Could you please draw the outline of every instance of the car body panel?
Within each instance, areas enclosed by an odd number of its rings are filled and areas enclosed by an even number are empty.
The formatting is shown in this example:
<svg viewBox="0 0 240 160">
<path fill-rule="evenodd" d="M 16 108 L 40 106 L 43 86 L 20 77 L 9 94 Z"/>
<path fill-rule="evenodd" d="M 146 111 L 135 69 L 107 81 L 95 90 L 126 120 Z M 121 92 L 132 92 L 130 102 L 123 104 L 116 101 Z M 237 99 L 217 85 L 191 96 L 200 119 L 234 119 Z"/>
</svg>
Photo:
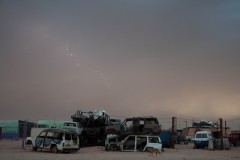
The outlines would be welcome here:
<svg viewBox="0 0 240 160">
<path fill-rule="evenodd" d="M 66 120 L 63 124 L 62 129 L 69 130 L 67 131 L 76 132 L 79 136 L 82 132 L 83 128 L 81 128 L 77 122 L 67 121 Z"/>
<path fill-rule="evenodd" d="M 138 135 L 145 134 L 153 133 L 156 134 L 160 134 L 161 130 L 161 126 L 160 126 L 158 121 L 157 118 L 148 116 L 150 117 L 137 117 L 127 118 L 123 121 L 121 125 L 114 125 L 106 126 L 105 129 L 106 133 L 109 134 L 119 134 L 117 135 L 123 134 L 127 135 L 134 134 L 140 134 Z"/>
<path fill-rule="evenodd" d="M 54 146 L 55 148 L 56 146 L 57 151 L 62 151 L 62 152 L 66 151 L 79 150 L 79 140 L 77 134 L 74 132 L 70 132 L 66 130 L 60 129 L 44 129 L 38 136 L 34 137 L 29 137 L 26 139 L 31 140 L 33 148 L 33 150 L 41 149 L 52 150 Z"/>
<path fill-rule="evenodd" d="M 147 148 L 155 148 L 160 150 L 162 149 L 162 145 L 161 140 L 159 136 L 145 135 L 130 135 L 126 137 L 123 140 L 123 137 L 119 137 L 118 135 L 109 135 L 105 143 L 105 149 L 107 150 L 111 150 L 113 145 L 117 148 L 115 148 L 113 149 L 124 151 L 146 151 Z"/>
</svg>

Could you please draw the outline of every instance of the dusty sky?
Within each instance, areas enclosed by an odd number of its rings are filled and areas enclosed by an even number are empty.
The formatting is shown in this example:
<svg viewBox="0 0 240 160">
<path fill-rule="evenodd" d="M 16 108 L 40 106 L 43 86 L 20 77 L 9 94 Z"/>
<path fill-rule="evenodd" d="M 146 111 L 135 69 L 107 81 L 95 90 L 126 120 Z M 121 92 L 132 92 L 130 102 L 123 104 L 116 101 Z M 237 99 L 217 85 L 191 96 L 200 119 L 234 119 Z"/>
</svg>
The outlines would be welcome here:
<svg viewBox="0 0 240 160">
<path fill-rule="evenodd" d="M 54 0 L 50 1 L 46 0 L 33 1 L 29 0 L 12 0 L 8 1 L 0 0 L 0 106 L 1 110 L 0 115 L 1 119 L 26 119 L 30 120 L 47 119 L 68 119 L 78 109 L 83 108 L 91 110 L 103 108 L 111 115 L 118 115 L 124 117 L 151 115 L 161 118 L 181 117 L 188 119 L 204 119 L 216 121 L 220 117 L 227 119 L 238 118 L 240 114 L 240 44 L 240 1 L 228 0 L 224 1 L 218 0 L 201 0 L 197 1 L 187 0 L 150 0 L 102 1 Z"/>
</svg>

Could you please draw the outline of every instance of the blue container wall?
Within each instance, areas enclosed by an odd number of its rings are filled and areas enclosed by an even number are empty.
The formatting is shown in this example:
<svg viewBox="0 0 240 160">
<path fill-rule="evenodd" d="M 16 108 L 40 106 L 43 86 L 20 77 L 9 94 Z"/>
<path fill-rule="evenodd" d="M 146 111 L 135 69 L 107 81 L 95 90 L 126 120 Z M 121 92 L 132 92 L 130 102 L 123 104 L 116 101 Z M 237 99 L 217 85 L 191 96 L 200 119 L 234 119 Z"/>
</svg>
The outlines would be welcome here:
<svg viewBox="0 0 240 160">
<path fill-rule="evenodd" d="M 0 138 L 3 139 L 18 139 L 19 137 L 19 121 L 17 120 L 1 120 L 0 123 L 0 129 L 1 127 L 0 131 L 1 129 Z"/>
<path fill-rule="evenodd" d="M 171 145 L 171 131 L 166 131 L 162 130 L 160 134 L 160 136 L 162 143 L 163 147 L 170 147 Z"/>
<path fill-rule="evenodd" d="M 19 136 L 18 132 L 10 131 L 6 132 L 2 132 L 1 137 L 1 139 L 18 139 L 19 137 Z"/>
</svg>

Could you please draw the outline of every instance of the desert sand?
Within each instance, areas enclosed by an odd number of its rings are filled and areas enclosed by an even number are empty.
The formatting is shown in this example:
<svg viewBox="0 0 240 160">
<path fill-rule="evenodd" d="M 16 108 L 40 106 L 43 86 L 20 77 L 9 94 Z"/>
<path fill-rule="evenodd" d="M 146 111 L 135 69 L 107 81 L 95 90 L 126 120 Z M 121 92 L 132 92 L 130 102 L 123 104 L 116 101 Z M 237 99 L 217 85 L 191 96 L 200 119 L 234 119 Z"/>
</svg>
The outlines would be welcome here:
<svg viewBox="0 0 240 160">
<path fill-rule="evenodd" d="M 112 152 L 108 152 L 104 150 L 104 147 L 100 146 L 89 147 L 81 148 L 78 152 L 72 153 L 59 153 L 55 154 L 48 151 L 41 151 L 33 152 L 30 147 L 25 148 L 27 149 L 22 149 L 22 141 L 20 140 L 15 141 L 7 140 L 0 140 L 0 160 L 125 160 L 123 159 L 130 160 L 147 160 L 151 159 L 174 160 L 189 160 L 193 159 L 196 160 L 240 160 L 240 148 L 233 148 L 233 147 L 229 150 L 225 150 L 219 151 L 221 150 L 210 151 L 206 149 L 193 149 L 193 144 L 183 145 L 175 145 L 175 149 L 171 149 L 165 148 L 163 153 L 159 156 L 152 155 L 146 152 L 122 152 L 118 151 Z"/>
</svg>

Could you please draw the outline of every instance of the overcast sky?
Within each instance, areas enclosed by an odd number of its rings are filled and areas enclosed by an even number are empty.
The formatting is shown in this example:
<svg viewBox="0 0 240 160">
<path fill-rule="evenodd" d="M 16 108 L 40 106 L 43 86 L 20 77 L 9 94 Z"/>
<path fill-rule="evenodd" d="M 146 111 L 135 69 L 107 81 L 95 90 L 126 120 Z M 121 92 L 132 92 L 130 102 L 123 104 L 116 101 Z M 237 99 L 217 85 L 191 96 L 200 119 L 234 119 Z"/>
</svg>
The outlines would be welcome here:
<svg viewBox="0 0 240 160">
<path fill-rule="evenodd" d="M 111 115 L 118 115 L 123 117 L 142 116 L 156 116 L 160 119 L 173 116 L 192 119 L 203 119 L 216 121 L 221 117 L 226 120 L 239 117 L 240 105 L 240 1 L 236 0 L 201 0 L 197 1 L 187 0 L 142 0 L 110 1 L 100 0 L 92 1 L 64 0 L 38 0 L 0 0 L 0 119 L 26 119 L 30 120 L 49 119 L 68 119 L 78 109 L 83 108 L 93 110 L 100 108 L 105 110 Z"/>
</svg>

